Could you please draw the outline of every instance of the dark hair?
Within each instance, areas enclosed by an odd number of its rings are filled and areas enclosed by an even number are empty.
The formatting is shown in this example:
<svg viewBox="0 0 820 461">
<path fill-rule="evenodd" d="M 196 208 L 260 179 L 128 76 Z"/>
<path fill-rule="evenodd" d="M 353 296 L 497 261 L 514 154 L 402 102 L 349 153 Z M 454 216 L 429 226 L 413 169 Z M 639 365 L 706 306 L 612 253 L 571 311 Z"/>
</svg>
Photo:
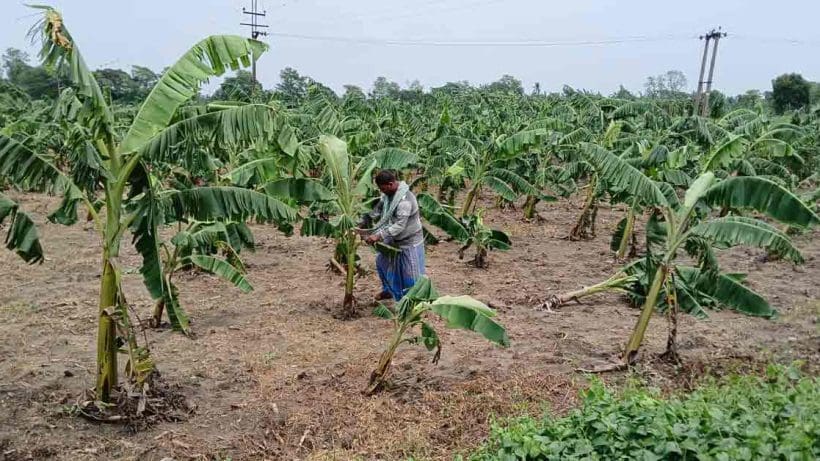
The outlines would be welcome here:
<svg viewBox="0 0 820 461">
<path fill-rule="evenodd" d="M 397 176 L 393 171 L 386 169 L 382 169 L 375 175 L 374 180 L 377 185 L 384 185 L 397 180 Z"/>
</svg>

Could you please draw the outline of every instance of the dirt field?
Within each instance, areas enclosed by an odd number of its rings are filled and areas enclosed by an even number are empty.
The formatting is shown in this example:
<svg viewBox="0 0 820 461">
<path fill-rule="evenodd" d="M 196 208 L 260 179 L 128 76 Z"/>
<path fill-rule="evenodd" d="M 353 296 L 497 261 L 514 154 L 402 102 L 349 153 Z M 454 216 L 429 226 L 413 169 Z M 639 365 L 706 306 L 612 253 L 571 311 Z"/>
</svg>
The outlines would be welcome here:
<svg viewBox="0 0 820 461">
<path fill-rule="evenodd" d="M 7 250 L 0 255 L 0 459 L 236 459 L 449 459 L 476 446 L 488 432 L 490 418 L 542 412 L 545 404 L 558 413 L 571 407 L 587 378 L 574 368 L 604 361 L 619 352 L 639 312 L 615 294 L 595 297 L 581 305 L 571 304 L 556 313 L 537 312 L 532 307 L 546 296 L 603 280 L 616 268 L 608 248 L 610 232 L 623 213 L 605 208 L 599 212 L 597 240 L 576 243 L 564 239 L 578 213 L 577 201 L 538 205 L 546 223 L 523 223 L 520 211 L 488 210 L 487 221 L 510 232 L 515 247 L 507 253 L 490 253 L 490 270 L 477 270 L 458 260 L 453 242 L 427 248 L 428 274 L 442 294 L 469 294 L 494 305 L 508 330 L 513 346 L 503 350 L 463 331 L 444 331 L 444 355 L 437 366 L 424 348 L 403 346 L 394 364 L 391 389 L 371 398 L 360 394 L 389 336 L 389 322 L 368 315 L 345 323 L 332 316 L 342 300 L 342 277 L 325 270 L 333 245 L 325 240 L 281 236 L 272 227 L 254 226 L 258 251 L 244 255 L 255 291 L 246 295 L 207 274 L 183 274 L 177 282 L 197 336 L 194 340 L 168 330 L 148 330 L 149 345 L 165 379 L 181 391 L 196 411 L 183 422 L 164 422 L 136 432 L 117 425 L 100 425 L 62 413 L 91 384 L 95 350 L 96 301 L 99 279 L 99 244 L 95 234 L 81 225 L 68 228 L 43 222 L 54 199 L 27 195 L 20 200 L 38 219 L 47 257 L 43 265 L 28 266 Z M 720 311 L 704 322 L 684 316 L 680 328 L 681 354 L 692 370 L 704 363 L 754 366 L 758 363 L 802 359 L 815 366 L 820 362 L 820 338 L 816 321 L 820 304 L 820 243 L 817 232 L 794 239 L 808 261 L 800 268 L 784 262 L 758 263 L 759 250 L 737 249 L 721 255 L 725 267 L 749 273 L 750 286 L 767 296 L 783 315 L 773 322 Z M 651 356 L 664 350 L 666 320 L 656 315 L 650 327 L 638 376 L 659 385 L 682 386 L 683 373 L 652 364 Z M 152 304 L 137 272 L 139 258 L 128 244 L 121 263 L 130 270 L 125 279 L 127 297 L 143 317 L 148 317 Z M 360 300 L 368 301 L 378 288 L 378 278 L 373 272 L 356 284 Z M 373 253 L 363 250 L 364 266 L 373 269 Z M 622 373 L 602 377 L 615 383 L 626 378 Z"/>
</svg>

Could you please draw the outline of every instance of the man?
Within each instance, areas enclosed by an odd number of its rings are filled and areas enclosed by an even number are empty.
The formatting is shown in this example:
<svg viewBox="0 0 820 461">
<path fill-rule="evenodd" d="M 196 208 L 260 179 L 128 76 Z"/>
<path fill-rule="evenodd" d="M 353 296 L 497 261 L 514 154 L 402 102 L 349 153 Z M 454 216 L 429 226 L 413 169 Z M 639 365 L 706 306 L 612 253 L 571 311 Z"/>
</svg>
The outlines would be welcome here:
<svg viewBox="0 0 820 461">
<path fill-rule="evenodd" d="M 368 234 L 365 243 L 372 245 L 379 241 L 399 249 L 401 253 L 391 256 L 378 251 L 376 259 L 377 270 L 382 284 L 382 291 L 376 296 L 377 300 L 392 298 L 399 301 L 425 272 L 424 240 L 418 204 L 415 196 L 404 181 L 399 181 L 394 172 L 387 170 L 380 170 L 375 177 L 375 183 L 383 195 L 371 212 L 365 215 L 359 230 L 362 234 Z M 370 226 L 375 219 L 376 225 L 370 229 L 361 229 L 366 226 Z"/>
</svg>

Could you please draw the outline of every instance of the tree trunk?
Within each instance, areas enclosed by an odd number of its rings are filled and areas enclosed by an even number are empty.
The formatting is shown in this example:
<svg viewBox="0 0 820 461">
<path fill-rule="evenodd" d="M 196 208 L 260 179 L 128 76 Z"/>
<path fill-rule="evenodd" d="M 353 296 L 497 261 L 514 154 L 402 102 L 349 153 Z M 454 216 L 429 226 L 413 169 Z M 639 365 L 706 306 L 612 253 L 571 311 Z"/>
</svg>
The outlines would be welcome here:
<svg viewBox="0 0 820 461">
<path fill-rule="evenodd" d="M 439 187 L 437 194 L 437 200 L 441 203 L 445 202 L 447 190 L 446 183 L 443 181 L 441 185 Z"/>
<path fill-rule="evenodd" d="M 346 259 L 346 271 L 345 292 L 342 309 L 342 314 L 345 319 L 349 319 L 355 317 L 355 300 L 353 294 L 355 279 L 355 263 L 356 253 L 355 234 L 352 234 L 352 239 L 350 235 L 347 237 L 348 241 Z"/>
<path fill-rule="evenodd" d="M 367 387 L 365 391 L 366 395 L 371 395 L 379 389 L 383 383 L 389 371 L 392 360 L 405 332 L 406 326 L 402 325 L 394 334 L 387 348 L 380 357 L 380 359 L 376 369 L 371 373 Z"/>
<path fill-rule="evenodd" d="M 622 237 L 615 257 L 620 260 L 624 259 L 627 253 L 627 250 L 633 241 L 635 216 L 634 208 L 630 207 L 627 215 L 627 219 Z"/>
<path fill-rule="evenodd" d="M 669 268 L 665 265 L 661 265 L 656 272 L 646 298 L 644 306 L 627 344 L 624 353 L 624 362 L 629 364 L 634 363 L 639 349 L 642 342 L 652 314 L 655 308 L 660 291 L 665 281 Z"/>
<path fill-rule="evenodd" d="M 487 256 L 488 253 L 486 247 L 476 246 L 476 253 L 474 259 L 474 263 L 475 267 L 484 269 L 488 267 L 488 263 Z"/>
<path fill-rule="evenodd" d="M 591 211 L 589 221 L 590 234 L 590 238 L 594 239 L 596 236 L 596 227 L 597 215 L 598 209 L 597 198 L 593 198 L 592 208 Z"/>
<path fill-rule="evenodd" d="M 582 211 L 575 226 L 570 233 L 570 240 L 577 240 L 588 239 L 594 237 L 594 223 L 597 212 L 597 207 L 595 204 L 595 194 L 597 186 L 597 176 L 593 176 L 588 186 L 589 187 Z"/>
<path fill-rule="evenodd" d="M 160 328 L 162 321 L 162 317 L 164 310 L 164 299 L 160 299 L 155 303 L 154 310 L 152 316 L 151 322 L 151 326 L 155 328 Z"/>
<path fill-rule="evenodd" d="M 105 250 L 105 255 L 103 261 L 103 271 L 101 279 L 98 326 L 96 398 L 106 403 L 110 402 L 112 393 L 118 382 L 118 375 L 116 333 L 116 321 L 112 316 L 118 302 L 118 287 L 116 279 L 115 269 L 109 259 L 108 250 Z"/>
<path fill-rule="evenodd" d="M 676 292 L 674 286 L 674 274 L 667 279 L 667 303 L 668 307 L 667 311 L 668 329 L 667 345 L 666 350 L 661 356 L 664 360 L 677 364 L 681 363 L 680 357 L 678 353 L 676 340 L 677 336 L 678 316 L 679 311 Z"/>
<path fill-rule="evenodd" d="M 595 285 L 572 291 L 559 295 L 552 295 L 544 302 L 536 308 L 540 310 L 552 311 L 552 309 L 558 308 L 571 301 L 575 300 L 595 294 L 610 291 L 620 291 L 624 290 L 624 286 L 633 278 L 623 273 L 619 273 L 605 281 Z"/>
<path fill-rule="evenodd" d="M 539 201 L 538 197 L 528 195 L 525 202 L 524 207 L 524 219 L 530 220 L 536 217 L 536 206 Z"/>
<path fill-rule="evenodd" d="M 477 186 L 473 186 L 475 187 L 471 188 L 466 197 L 461 212 L 460 216 L 463 217 L 469 214 L 470 209 L 475 199 L 477 191 Z"/>
</svg>

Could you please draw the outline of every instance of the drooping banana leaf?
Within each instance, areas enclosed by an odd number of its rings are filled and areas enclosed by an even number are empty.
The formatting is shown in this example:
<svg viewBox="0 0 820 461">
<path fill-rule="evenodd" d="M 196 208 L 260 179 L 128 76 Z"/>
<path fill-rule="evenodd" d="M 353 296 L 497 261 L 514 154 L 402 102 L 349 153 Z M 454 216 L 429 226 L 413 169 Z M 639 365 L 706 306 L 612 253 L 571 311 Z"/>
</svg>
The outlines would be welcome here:
<svg viewBox="0 0 820 461">
<path fill-rule="evenodd" d="M 44 259 L 43 250 L 39 240 L 39 236 L 35 225 L 32 219 L 25 213 L 20 210 L 18 204 L 0 192 L 0 224 L 1 226 L 8 217 L 8 231 L 5 240 L 6 247 L 10 250 L 14 251 L 25 261 L 30 264 L 42 263 Z"/>
<path fill-rule="evenodd" d="M 768 179 L 757 177 L 748 177 L 738 176 L 722 180 L 708 189 L 703 197 L 703 201 L 711 206 L 738 209 L 753 209 L 781 222 L 795 226 L 806 227 L 820 223 L 820 218 L 802 201 L 796 196 L 781 186 Z"/>
<path fill-rule="evenodd" d="M 170 212 L 178 219 L 189 217 L 202 221 L 226 220 L 243 221 L 250 218 L 255 218 L 258 222 L 273 223 L 293 223 L 296 219 L 296 212 L 290 207 L 278 200 L 263 193 L 235 187 L 199 187 L 180 191 L 174 190 L 162 192 L 159 197 L 164 202 L 164 208 Z"/>
<path fill-rule="evenodd" d="M 739 216 L 726 216 L 728 217 L 717 218 L 698 224 L 690 230 L 691 234 L 699 236 L 717 243 L 730 246 L 739 245 L 747 245 L 760 247 L 779 255 L 796 263 L 802 263 L 803 259 L 800 253 L 792 244 L 788 237 L 776 228 L 757 219 Z"/>
<path fill-rule="evenodd" d="M 252 285 L 247 280 L 242 273 L 237 270 L 229 263 L 218 258 L 211 256 L 199 254 L 194 254 L 189 257 L 191 262 L 205 271 L 214 274 L 231 283 L 241 290 L 242 292 L 247 293 L 253 290 Z"/>
<path fill-rule="evenodd" d="M 494 311 L 482 303 L 468 296 L 443 296 L 432 302 L 430 306 L 431 311 L 435 313 L 447 321 L 448 328 L 457 328 L 477 332 L 490 341 L 505 347 L 509 346 L 510 342 L 506 331 L 503 326 L 490 319 L 495 315 Z"/>
<path fill-rule="evenodd" d="M 285 178 L 265 184 L 264 188 L 266 193 L 272 196 L 286 198 L 295 200 L 300 203 L 311 203 L 319 201 L 327 201 L 335 199 L 335 194 L 324 186 L 318 181 L 307 178 Z"/>
<path fill-rule="evenodd" d="M 630 195 L 638 198 L 644 203 L 650 206 L 668 207 L 669 203 L 656 183 L 624 160 L 595 144 L 583 143 L 581 151 L 584 156 L 593 166 L 610 186 L 618 190 L 624 190 Z"/>
<path fill-rule="evenodd" d="M 212 77 L 221 75 L 229 68 L 235 71 L 241 65 L 247 67 L 264 52 L 267 46 L 261 42 L 237 36 L 217 35 L 206 38 L 195 45 L 164 73 L 144 102 L 120 146 L 120 152 L 126 153 L 139 150 L 160 131 L 166 128 L 179 107 L 198 93 L 202 84 Z"/>
<path fill-rule="evenodd" d="M 469 233 L 462 223 L 431 196 L 425 193 L 417 194 L 417 199 L 422 217 L 431 224 L 441 229 L 450 236 L 459 241 L 466 241 L 469 237 Z"/>
</svg>

